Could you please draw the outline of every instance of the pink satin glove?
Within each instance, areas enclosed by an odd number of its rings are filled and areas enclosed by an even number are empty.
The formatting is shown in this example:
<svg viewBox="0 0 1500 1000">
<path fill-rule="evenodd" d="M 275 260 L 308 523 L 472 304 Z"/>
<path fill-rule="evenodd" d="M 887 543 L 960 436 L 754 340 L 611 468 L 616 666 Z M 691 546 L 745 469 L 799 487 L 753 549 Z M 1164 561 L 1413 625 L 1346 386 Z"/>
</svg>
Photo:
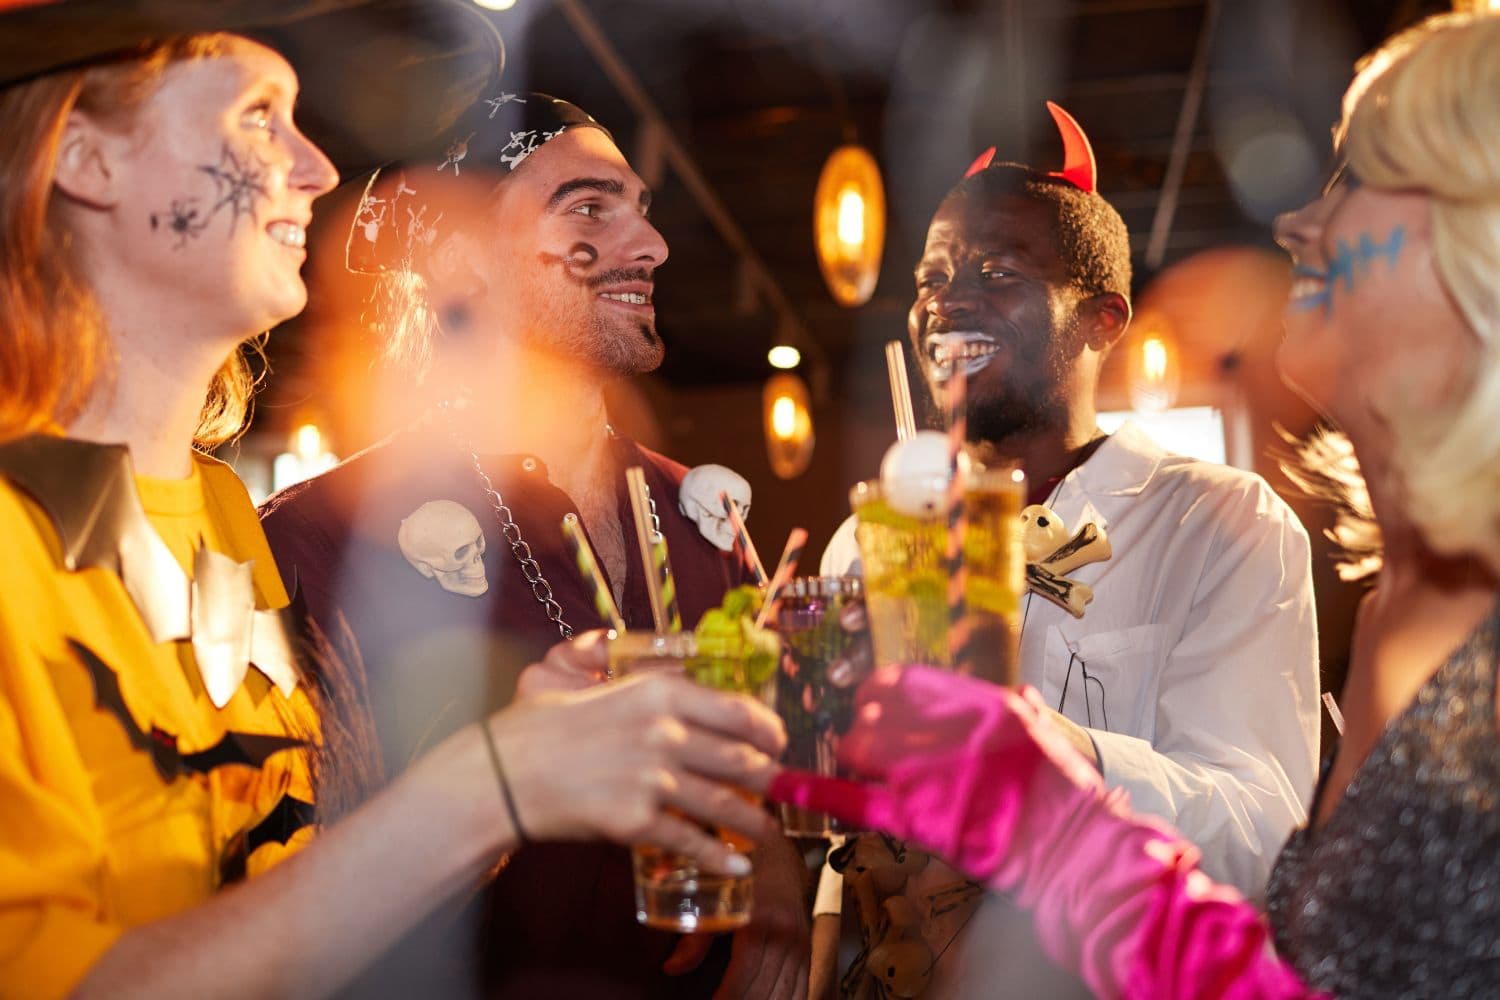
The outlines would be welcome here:
<svg viewBox="0 0 1500 1000">
<path fill-rule="evenodd" d="M 915 666 L 878 672 L 861 687 L 855 724 L 841 742 L 840 763 L 867 781 L 853 782 L 785 770 L 773 780 L 770 799 L 832 813 L 847 822 L 909 839 L 1034 912 L 1038 936 L 1052 959 L 1079 974 L 1096 995 L 1141 998 L 1232 997 L 1303 997 L 1317 995 L 1269 951 L 1267 928 L 1256 910 L 1231 889 L 1217 885 L 1196 869 L 1198 851 L 1163 825 L 1130 815 L 1123 792 L 1105 792 L 1099 773 L 1054 729 L 1035 704 L 1011 690 L 934 668 Z"/>
</svg>

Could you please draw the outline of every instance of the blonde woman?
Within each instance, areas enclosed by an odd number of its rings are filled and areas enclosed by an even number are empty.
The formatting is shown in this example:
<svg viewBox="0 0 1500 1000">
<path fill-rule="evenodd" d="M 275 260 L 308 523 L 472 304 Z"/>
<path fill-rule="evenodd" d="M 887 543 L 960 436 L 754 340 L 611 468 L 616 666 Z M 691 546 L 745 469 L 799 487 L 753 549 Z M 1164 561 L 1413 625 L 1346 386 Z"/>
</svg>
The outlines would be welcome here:
<svg viewBox="0 0 1500 1000">
<path fill-rule="evenodd" d="M 444 1 L 202 3 L 197 0 L 65 0 L 0 8 L 0 533 L 6 549 L 0 576 L 0 995 L 319 996 L 333 992 L 448 896 L 468 891 L 522 838 L 648 840 L 697 855 L 712 871 L 745 872 L 749 864 L 680 814 L 766 836 L 768 818 L 711 779 L 763 787 L 782 736 L 774 717 L 760 707 L 668 678 L 534 700 L 459 731 L 337 825 L 316 837 L 310 762 L 320 726 L 299 661 L 302 636 L 247 496 L 231 470 L 194 450 L 238 431 L 250 388 L 237 354 L 243 343 L 304 307 L 303 244 L 314 201 L 337 183 L 334 165 L 292 120 L 300 84 L 290 56 L 330 85 L 302 95 L 301 106 L 354 162 L 380 152 L 357 142 L 368 63 L 379 54 L 387 84 L 407 68 L 484 86 L 499 68 L 499 39 L 470 5 Z"/>
<path fill-rule="evenodd" d="M 1318 990 L 1349 997 L 1492 995 L 1500 978 L 1500 755 L 1497 745 L 1496 673 L 1500 655 L 1500 238 L 1500 18 L 1453 16 L 1433 19 L 1390 42 L 1365 63 L 1348 94 L 1336 145 L 1345 165 L 1320 200 L 1278 221 L 1277 238 L 1294 258 L 1295 276 L 1279 363 L 1283 376 L 1342 429 L 1357 456 L 1383 548 L 1375 587 L 1359 611 L 1343 704 L 1346 732 L 1317 793 L 1309 825 L 1291 836 L 1268 882 L 1269 928 L 1251 907 L 1195 870 L 1195 850 L 1169 830 L 1135 819 L 1050 726 L 1034 699 L 918 668 L 868 681 L 861 721 L 846 742 L 850 761 L 874 782 L 855 786 L 784 774 L 773 786 L 773 797 L 832 806 L 850 818 L 908 836 L 1035 909 L 1038 932 L 1052 955 L 1104 996 L 1301 996 Z M 1322 479 L 1360 485 L 1347 463 L 1318 471 Z M 1308 451 L 1326 460 L 1349 457 L 1335 442 Z"/>
</svg>

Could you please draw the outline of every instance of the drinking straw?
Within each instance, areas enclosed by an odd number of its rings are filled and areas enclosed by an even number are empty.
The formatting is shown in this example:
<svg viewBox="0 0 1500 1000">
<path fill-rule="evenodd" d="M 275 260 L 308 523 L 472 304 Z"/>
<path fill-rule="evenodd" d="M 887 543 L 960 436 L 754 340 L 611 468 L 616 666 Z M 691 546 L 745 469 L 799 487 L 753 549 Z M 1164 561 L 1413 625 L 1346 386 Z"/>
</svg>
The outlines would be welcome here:
<svg viewBox="0 0 1500 1000">
<path fill-rule="evenodd" d="M 755 622 L 756 627 L 762 627 L 773 618 L 780 598 L 780 593 L 792 578 L 808 538 L 808 532 L 799 527 L 791 531 L 776 570 L 766 589 L 766 598 Z"/>
<path fill-rule="evenodd" d="M 946 384 L 947 402 L 949 483 L 946 564 L 948 576 L 948 610 L 949 614 L 948 647 L 950 664 L 956 668 L 960 667 L 966 657 L 970 637 L 966 613 L 967 568 L 964 556 L 964 542 L 967 526 L 964 480 L 960 473 L 959 461 L 966 441 L 966 400 L 967 390 L 966 375 L 961 361 L 950 352 L 951 374 Z"/>
<path fill-rule="evenodd" d="M 768 580 L 764 567 L 751 540 L 741 511 L 737 502 L 724 491 L 720 491 L 719 498 L 730 521 L 737 541 L 750 565 L 756 585 L 762 588 L 766 587 Z"/>
<path fill-rule="evenodd" d="M 907 440 L 914 436 L 916 428 L 904 351 L 902 342 L 897 339 L 886 343 L 885 352 L 897 431 L 898 440 Z"/>
<path fill-rule="evenodd" d="M 588 588 L 594 605 L 601 619 L 609 624 L 619 634 L 626 633 L 626 626 L 580 522 L 575 516 L 563 518 L 562 529 L 581 577 Z"/>
<path fill-rule="evenodd" d="M 653 570 L 659 581 L 669 632 L 680 632 L 682 628 L 681 612 L 675 591 L 675 582 L 671 572 L 665 538 L 660 532 L 655 532 L 652 543 Z"/>
<path fill-rule="evenodd" d="M 1342 736 L 1344 732 L 1344 719 L 1335 699 L 1331 692 L 1323 692 L 1322 699 L 1337 733 Z"/>
<path fill-rule="evenodd" d="M 654 624 L 657 634 L 681 631 L 681 620 L 675 596 L 665 541 L 651 527 L 649 493 L 641 467 L 632 467 L 626 470 L 627 483 L 636 531 Z"/>
</svg>

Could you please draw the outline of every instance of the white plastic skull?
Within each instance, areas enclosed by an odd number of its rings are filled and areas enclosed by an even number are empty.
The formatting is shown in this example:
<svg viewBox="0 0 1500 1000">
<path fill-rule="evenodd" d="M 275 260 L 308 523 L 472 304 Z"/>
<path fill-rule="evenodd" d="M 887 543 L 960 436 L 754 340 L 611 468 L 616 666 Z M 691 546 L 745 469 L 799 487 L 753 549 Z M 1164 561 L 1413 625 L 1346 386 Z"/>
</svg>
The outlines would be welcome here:
<svg viewBox="0 0 1500 1000">
<path fill-rule="evenodd" d="M 702 536 L 724 552 L 732 551 L 734 543 L 734 531 L 718 495 L 723 491 L 738 504 L 742 516 L 748 520 L 751 503 L 751 489 L 748 481 L 729 468 L 715 464 L 706 464 L 695 467 L 686 474 L 680 486 L 678 505 L 681 513 L 696 523 Z"/>
<path fill-rule="evenodd" d="M 1026 560 L 1030 563 L 1040 563 L 1070 539 L 1065 524 L 1055 512 L 1042 505 L 1029 505 L 1019 513 L 1022 524 L 1022 543 Z"/>
<path fill-rule="evenodd" d="M 479 522 L 467 508 L 452 500 L 434 500 L 423 504 L 401 522 L 398 532 L 398 545 L 406 560 L 425 577 L 436 580 L 445 591 L 471 597 L 483 595 L 488 588 L 483 561 L 486 544 Z"/>
<path fill-rule="evenodd" d="M 929 517 L 937 515 L 945 509 L 950 476 L 947 437 L 940 431 L 925 430 L 904 441 L 898 441 L 887 450 L 881 463 L 880 480 L 882 495 L 889 506 L 899 513 L 914 517 Z M 960 453 L 958 461 L 961 474 L 966 474 L 969 464 L 967 456 Z"/>
</svg>

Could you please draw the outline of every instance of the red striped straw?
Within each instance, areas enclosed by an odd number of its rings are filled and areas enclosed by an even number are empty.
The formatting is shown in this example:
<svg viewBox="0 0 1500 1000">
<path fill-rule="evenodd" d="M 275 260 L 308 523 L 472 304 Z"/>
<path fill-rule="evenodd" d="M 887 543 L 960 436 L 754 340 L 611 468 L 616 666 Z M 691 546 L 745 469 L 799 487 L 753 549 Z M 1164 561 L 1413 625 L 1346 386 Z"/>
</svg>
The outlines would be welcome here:
<svg viewBox="0 0 1500 1000">
<path fill-rule="evenodd" d="M 763 588 L 767 587 L 768 579 L 761 561 L 749 535 L 744 518 L 737 502 L 724 491 L 720 491 L 719 498 L 733 529 L 736 541 L 740 546 L 744 555 L 749 563 L 757 586 Z"/>
<path fill-rule="evenodd" d="M 894 340 L 886 343 L 885 352 L 898 439 L 904 441 L 913 437 L 916 430 L 913 406 L 910 392 L 909 379 L 902 341 Z"/>
<path fill-rule="evenodd" d="M 780 593 L 792 579 L 808 538 L 808 532 L 799 527 L 791 531 L 776 570 L 766 589 L 766 598 L 755 622 L 756 627 L 764 627 L 767 622 L 773 620 L 780 598 Z"/>
<path fill-rule="evenodd" d="M 960 669 L 967 657 L 970 638 L 966 612 L 967 569 L 964 554 L 964 541 L 967 525 L 965 494 L 966 483 L 960 472 L 959 460 L 966 442 L 967 430 L 966 398 L 967 386 L 964 362 L 950 350 L 951 374 L 946 384 L 948 432 L 947 436 L 949 473 L 946 567 L 948 575 L 948 648 L 950 665 Z"/>
</svg>

